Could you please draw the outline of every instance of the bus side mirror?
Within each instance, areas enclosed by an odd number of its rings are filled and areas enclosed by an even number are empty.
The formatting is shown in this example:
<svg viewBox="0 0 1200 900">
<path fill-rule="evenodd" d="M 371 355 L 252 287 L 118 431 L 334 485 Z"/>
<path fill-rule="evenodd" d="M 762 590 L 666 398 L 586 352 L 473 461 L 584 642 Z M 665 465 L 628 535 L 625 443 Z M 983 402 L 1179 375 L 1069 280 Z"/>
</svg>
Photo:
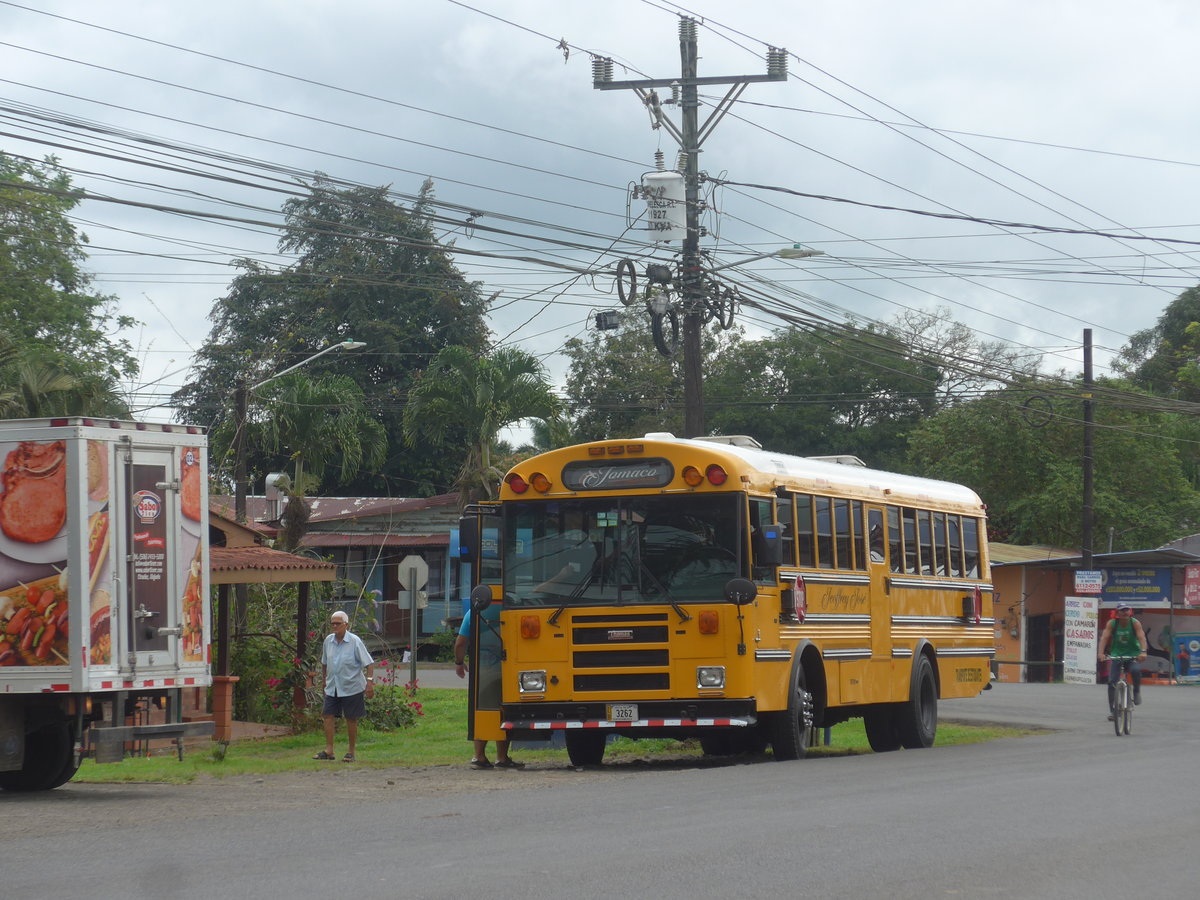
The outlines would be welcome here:
<svg viewBox="0 0 1200 900">
<path fill-rule="evenodd" d="M 459 519 L 459 559 L 466 561 L 475 560 L 480 537 L 480 520 L 478 516 L 464 516 Z"/>
<path fill-rule="evenodd" d="M 782 563 L 783 555 L 783 541 L 781 527 L 774 524 L 768 524 L 761 527 L 758 539 L 753 542 L 753 548 L 755 556 L 754 565 L 758 567 L 777 567 Z"/>
<path fill-rule="evenodd" d="M 744 578 L 734 578 L 726 583 L 724 590 L 725 599 L 738 606 L 746 605 L 754 601 L 757 595 L 757 589 L 753 582 Z"/>
<path fill-rule="evenodd" d="M 470 602 L 472 611 L 477 615 L 481 615 L 491 604 L 493 599 L 491 587 L 485 584 L 481 584 L 473 588 L 470 595 Z"/>
</svg>

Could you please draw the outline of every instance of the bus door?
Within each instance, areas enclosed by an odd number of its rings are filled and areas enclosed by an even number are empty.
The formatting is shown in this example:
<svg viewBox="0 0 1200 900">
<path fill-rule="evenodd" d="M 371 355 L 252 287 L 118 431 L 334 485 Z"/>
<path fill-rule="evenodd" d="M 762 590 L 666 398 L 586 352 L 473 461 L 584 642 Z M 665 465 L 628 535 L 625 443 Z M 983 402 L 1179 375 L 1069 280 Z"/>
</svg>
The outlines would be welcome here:
<svg viewBox="0 0 1200 900">
<path fill-rule="evenodd" d="M 505 740 L 507 735 L 500 727 L 500 706 L 502 697 L 501 664 L 504 655 L 501 634 L 501 605 L 499 592 L 501 579 L 500 520 L 495 506 L 477 504 L 467 508 L 460 522 L 460 559 L 469 565 L 468 584 L 471 588 L 470 632 L 468 638 L 468 738 L 475 740 Z M 482 588 L 490 592 L 492 602 L 476 607 L 475 598 Z"/>
<path fill-rule="evenodd" d="M 888 573 L 889 569 L 887 558 L 888 546 L 885 511 L 882 507 L 868 506 L 866 510 L 867 520 L 867 567 L 870 580 L 871 647 L 873 659 L 892 659 L 892 599 L 889 593 Z"/>
</svg>

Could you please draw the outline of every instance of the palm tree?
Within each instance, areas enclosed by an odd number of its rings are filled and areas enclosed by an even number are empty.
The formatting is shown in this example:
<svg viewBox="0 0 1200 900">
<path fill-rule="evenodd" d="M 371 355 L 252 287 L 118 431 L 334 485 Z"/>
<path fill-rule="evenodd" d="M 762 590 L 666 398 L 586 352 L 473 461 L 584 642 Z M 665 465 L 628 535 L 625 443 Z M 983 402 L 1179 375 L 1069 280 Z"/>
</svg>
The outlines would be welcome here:
<svg viewBox="0 0 1200 900">
<path fill-rule="evenodd" d="M 129 407 L 120 397 L 114 385 L 100 376 L 78 376 L 66 370 L 51 358 L 40 358 L 35 351 L 24 353 L 7 337 L 0 335 L 0 418 L 35 418 L 53 416 L 106 416 L 126 418 L 130 415 Z"/>
<path fill-rule="evenodd" d="M 530 418 L 549 419 L 559 415 L 561 404 L 552 392 L 543 366 L 534 356 L 516 348 L 501 348 L 484 357 L 465 347 L 451 346 L 440 351 L 410 391 L 403 416 L 403 431 L 406 440 L 411 446 L 419 436 L 437 446 L 448 445 L 454 426 L 467 430 L 468 438 L 466 457 L 455 484 L 464 504 L 474 499 L 495 498 L 502 473 L 493 465 L 492 454 L 498 432 L 506 427 Z"/>
<path fill-rule="evenodd" d="M 336 470 L 336 480 L 345 483 L 364 469 L 378 468 L 386 457 L 387 439 L 384 427 L 366 411 L 362 390 L 353 379 L 343 376 L 330 376 L 314 379 L 299 374 L 280 377 L 262 390 L 263 413 L 261 418 L 250 425 L 248 437 L 267 452 L 287 456 L 293 468 L 284 487 L 289 499 L 282 518 L 281 543 L 285 549 L 295 549 L 306 530 L 309 511 L 303 497 L 322 482 L 329 470 Z"/>
</svg>

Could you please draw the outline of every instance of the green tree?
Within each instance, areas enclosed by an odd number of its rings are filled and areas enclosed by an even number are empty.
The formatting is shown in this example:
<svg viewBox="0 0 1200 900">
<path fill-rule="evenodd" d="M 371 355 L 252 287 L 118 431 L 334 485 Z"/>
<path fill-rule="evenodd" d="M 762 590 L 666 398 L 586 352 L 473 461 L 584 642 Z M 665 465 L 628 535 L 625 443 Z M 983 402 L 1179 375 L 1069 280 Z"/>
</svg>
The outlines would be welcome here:
<svg viewBox="0 0 1200 900">
<path fill-rule="evenodd" d="M 55 357 L 43 357 L 38 351 L 19 350 L 6 335 L 0 335 L 0 419 L 49 417 L 54 416 L 99 416 L 128 419 L 130 411 L 112 383 L 105 376 L 75 374 L 67 370 Z"/>
<path fill-rule="evenodd" d="M 560 413 L 561 404 L 550 388 L 544 368 L 534 356 L 515 348 L 500 348 L 482 357 L 467 347 L 446 347 L 438 354 L 410 391 L 403 417 L 403 432 L 406 440 L 413 442 L 423 438 L 438 446 L 446 446 L 456 438 L 459 425 L 467 432 L 466 457 L 454 482 L 464 501 L 495 497 L 502 474 L 493 459 L 497 434 L 501 429 L 527 419 L 552 419 Z"/>
<path fill-rule="evenodd" d="M 341 489 L 362 495 L 426 495 L 446 491 L 461 466 L 467 433 L 451 421 L 446 427 L 454 439 L 437 448 L 419 436 L 401 453 L 402 407 L 415 378 L 444 346 L 457 345 L 482 353 L 486 342 L 485 304 L 478 287 L 451 264 L 447 248 L 438 243 L 431 221 L 432 189 L 428 181 L 410 209 L 393 202 L 387 188 L 343 188 L 323 175 L 307 186 L 307 195 L 285 201 L 281 252 L 297 255 L 296 263 L 277 271 L 248 260 L 239 263 L 242 271 L 211 311 L 212 331 L 200 351 L 193 379 L 174 397 L 187 421 L 217 422 L 230 418 L 233 387 L 239 377 L 253 382 L 313 354 L 334 341 L 357 338 L 369 346 L 352 354 L 332 354 L 319 363 L 323 371 L 352 377 L 362 388 L 365 406 L 378 417 L 396 448 L 376 471 L 363 470 Z M 278 468 L 278 462 L 251 451 L 254 469 Z"/>
<path fill-rule="evenodd" d="M 1193 287 L 1184 291 L 1167 306 L 1152 327 L 1135 333 L 1123 349 L 1117 362 L 1120 370 L 1127 374 L 1133 384 L 1160 396 L 1176 398 L 1195 402 L 1200 400 L 1200 337 L 1197 333 L 1200 321 L 1200 287 Z"/>
<path fill-rule="evenodd" d="M 84 271 L 86 236 L 77 231 L 68 217 L 79 202 L 79 194 L 72 189 L 70 179 L 52 157 L 40 163 L 0 153 L 0 316 L 5 334 L 31 364 L 35 357 L 80 380 L 110 380 L 136 374 L 139 368 L 127 341 L 113 337 L 113 332 L 136 325 L 134 319 L 116 314 L 116 298 L 91 291 L 92 277 Z"/>
<path fill-rule="evenodd" d="M 288 459 L 291 467 L 288 481 L 284 486 L 288 499 L 282 519 L 282 544 L 284 549 L 294 549 L 307 529 L 308 509 L 304 498 L 314 489 L 329 480 L 347 484 L 364 469 L 376 468 L 386 458 L 387 440 L 384 428 L 365 408 L 362 390 L 353 379 L 343 376 L 330 376 L 314 379 L 294 374 L 281 377 L 260 388 L 261 406 L 257 407 L 258 414 L 247 426 L 247 440 L 274 455 Z"/>
<path fill-rule="evenodd" d="M 1030 380 L 945 409 L 914 428 L 909 440 L 910 465 L 918 474 L 969 485 L 988 505 L 989 527 L 994 539 L 1022 543 L 1045 543 L 1072 548 L 1080 546 L 1082 529 L 1082 459 L 1081 384 L 1064 387 L 1062 380 Z M 1093 452 L 1094 468 L 1094 534 L 1107 550 L 1107 535 L 1112 529 L 1115 550 L 1153 547 L 1195 531 L 1200 517 L 1200 496 L 1187 479 L 1174 436 L 1178 417 L 1157 411 L 1126 384 L 1110 381 L 1098 383 Z"/>
</svg>

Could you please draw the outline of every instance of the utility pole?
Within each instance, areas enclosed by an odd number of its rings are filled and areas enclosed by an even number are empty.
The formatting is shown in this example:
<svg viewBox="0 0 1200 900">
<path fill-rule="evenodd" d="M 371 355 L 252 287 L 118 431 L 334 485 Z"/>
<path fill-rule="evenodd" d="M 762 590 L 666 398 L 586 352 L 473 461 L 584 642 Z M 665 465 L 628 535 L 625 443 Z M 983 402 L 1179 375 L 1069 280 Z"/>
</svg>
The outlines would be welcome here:
<svg viewBox="0 0 1200 900">
<path fill-rule="evenodd" d="M 703 323 L 703 266 L 699 248 L 701 207 L 699 154 L 702 144 L 750 83 L 787 80 L 787 53 L 782 48 L 768 48 L 767 75 L 698 77 L 696 19 L 680 17 L 679 30 L 681 73 L 680 78 L 612 81 L 613 63 L 611 58 L 593 58 L 593 87 L 600 90 L 632 89 L 636 92 L 655 118 L 655 127 L 663 126 L 679 142 L 685 180 L 686 234 L 682 241 L 680 285 L 683 311 L 682 339 L 685 410 L 685 437 L 696 437 L 705 434 L 701 348 L 701 330 Z M 704 123 L 700 125 L 698 89 L 702 85 L 732 85 Z M 672 89 L 672 98 L 666 103 L 678 103 L 681 109 L 681 127 L 677 127 L 664 115 L 655 88 Z"/>
<path fill-rule="evenodd" d="M 1082 507 L 1082 560 L 1084 569 L 1091 570 L 1093 566 L 1094 490 L 1093 443 L 1094 421 L 1092 338 L 1092 329 L 1086 328 L 1083 334 L 1083 412 Z"/>
</svg>

